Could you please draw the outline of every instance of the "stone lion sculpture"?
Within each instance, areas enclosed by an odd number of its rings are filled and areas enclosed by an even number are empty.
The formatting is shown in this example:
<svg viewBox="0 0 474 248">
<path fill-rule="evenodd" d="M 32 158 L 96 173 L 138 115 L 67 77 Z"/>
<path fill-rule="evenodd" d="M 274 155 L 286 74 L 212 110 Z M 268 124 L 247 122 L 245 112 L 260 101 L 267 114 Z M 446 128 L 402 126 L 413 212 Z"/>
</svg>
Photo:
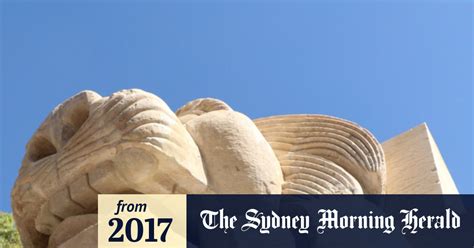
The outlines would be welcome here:
<svg viewBox="0 0 474 248">
<path fill-rule="evenodd" d="M 274 116 L 252 120 L 220 100 L 208 98 L 193 100 L 174 113 L 163 100 L 153 94 L 138 90 L 122 90 L 105 98 L 92 91 L 80 92 L 55 108 L 37 130 L 28 143 L 20 172 L 12 193 L 13 212 L 24 247 L 82 247 L 84 242 L 97 242 L 97 195 L 103 193 L 157 193 L 274 194 L 380 194 L 385 192 L 386 171 L 383 151 L 378 141 L 365 129 L 354 123 L 338 118 L 322 115 L 294 115 Z"/>
</svg>

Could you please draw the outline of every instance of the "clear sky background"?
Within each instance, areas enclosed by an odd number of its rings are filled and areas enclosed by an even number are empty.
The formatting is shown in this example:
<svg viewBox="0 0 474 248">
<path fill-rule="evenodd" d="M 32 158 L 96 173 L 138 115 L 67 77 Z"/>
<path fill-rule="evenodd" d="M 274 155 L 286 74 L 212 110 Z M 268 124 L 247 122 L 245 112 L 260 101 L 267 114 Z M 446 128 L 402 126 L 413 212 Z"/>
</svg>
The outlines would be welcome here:
<svg viewBox="0 0 474 248">
<path fill-rule="evenodd" d="M 423 122 L 427 122 L 461 193 L 473 193 L 473 3 L 469 1 L 286 1 L 199 2 L 105 1 L 100 2 L 84 1 L 25 2 L 3 1 L 1 7 L 1 121 L 0 210 L 11 211 L 9 195 L 20 166 L 27 141 L 47 115 L 55 106 L 81 90 L 91 89 L 105 96 L 123 88 L 140 88 L 154 93 L 162 98 L 175 110 L 190 100 L 201 97 L 221 98 L 235 109 L 253 118 L 287 113 L 316 113 L 332 115 L 354 121 L 370 130 L 381 142 Z"/>
</svg>

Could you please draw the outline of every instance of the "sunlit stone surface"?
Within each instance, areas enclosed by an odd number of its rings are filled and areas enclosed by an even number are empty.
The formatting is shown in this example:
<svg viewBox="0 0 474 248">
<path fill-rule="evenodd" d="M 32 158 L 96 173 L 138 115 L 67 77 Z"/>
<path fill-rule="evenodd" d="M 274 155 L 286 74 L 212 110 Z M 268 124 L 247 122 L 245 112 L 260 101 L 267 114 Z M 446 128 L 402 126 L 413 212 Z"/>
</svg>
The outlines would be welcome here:
<svg viewBox="0 0 474 248">
<path fill-rule="evenodd" d="M 423 194 L 457 193 L 456 187 L 425 124 L 392 139 L 381 145 L 369 131 L 350 121 L 323 115 L 292 115 L 265 117 L 252 121 L 220 100 L 207 98 L 193 100 L 174 113 L 160 97 L 140 90 L 123 90 L 105 98 L 92 91 L 80 92 L 56 107 L 43 122 L 27 144 L 25 156 L 12 194 L 13 212 L 24 247 L 91 247 L 97 245 L 97 193 L 161 193 L 312 194 L 369 194 L 400 193 Z"/>
</svg>

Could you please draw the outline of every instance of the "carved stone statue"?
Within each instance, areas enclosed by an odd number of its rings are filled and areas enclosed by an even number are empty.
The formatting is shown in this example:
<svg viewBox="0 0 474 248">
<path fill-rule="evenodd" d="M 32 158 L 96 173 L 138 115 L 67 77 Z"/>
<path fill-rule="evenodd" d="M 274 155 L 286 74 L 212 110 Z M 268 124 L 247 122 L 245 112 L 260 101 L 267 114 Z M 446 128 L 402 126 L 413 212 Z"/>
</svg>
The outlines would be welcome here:
<svg viewBox="0 0 474 248">
<path fill-rule="evenodd" d="M 92 91 L 83 91 L 67 100 L 55 108 L 37 130 L 26 146 L 26 153 L 12 194 L 13 212 L 24 247 L 82 247 L 97 243 L 97 195 L 103 193 L 174 193 L 297 194 L 384 194 L 391 183 L 390 167 L 406 166 L 397 164 L 400 155 L 393 156 L 394 164 L 386 163 L 382 146 L 369 131 L 352 122 L 324 115 L 295 115 L 275 116 L 252 120 L 243 114 L 235 111 L 222 101 L 208 98 L 194 100 L 186 104 L 175 113 L 158 96 L 139 90 L 123 90 L 105 98 Z M 426 192 L 416 192 L 391 190 L 389 193 L 458 193 L 448 173 L 448 178 Z M 439 168 L 445 165 L 436 161 L 427 160 L 426 164 Z M 391 145 L 390 155 L 394 150 L 404 152 L 405 146 Z M 394 184 L 402 184 L 399 179 L 394 179 Z M 398 175 L 407 172 L 394 170 Z"/>
</svg>

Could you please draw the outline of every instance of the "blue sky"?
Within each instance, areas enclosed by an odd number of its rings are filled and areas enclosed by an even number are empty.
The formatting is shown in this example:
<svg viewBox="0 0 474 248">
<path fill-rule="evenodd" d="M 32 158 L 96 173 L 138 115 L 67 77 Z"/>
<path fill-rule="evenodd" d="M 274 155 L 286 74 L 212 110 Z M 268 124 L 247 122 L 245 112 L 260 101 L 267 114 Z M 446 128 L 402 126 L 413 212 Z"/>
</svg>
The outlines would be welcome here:
<svg viewBox="0 0 474 248">
<path fill-rule="evenodd" d="M 0 210 L 10 211 L 9 194 L 21 163 L 25 145 L 37 127 L 56 105 L 81 90 L 90 89 L 104 95 L 126 88 L 140 88 L 155 93 L 166 101 L 173 110 L 190 100 L 209 96 L 224 100 L 237 110 L 253 118 L 287 113 L 323 113 L 352 120 L 369 129 L 381 142 L 423 122 L 427 122 L 461 193 L 474 193 L 473 178 L 473 7 L 471 1 L 363 1 L 254 1 L 200 2 L 106 1 L 2 2 L 1 67 L 1 121 Z"/>
</svg>

